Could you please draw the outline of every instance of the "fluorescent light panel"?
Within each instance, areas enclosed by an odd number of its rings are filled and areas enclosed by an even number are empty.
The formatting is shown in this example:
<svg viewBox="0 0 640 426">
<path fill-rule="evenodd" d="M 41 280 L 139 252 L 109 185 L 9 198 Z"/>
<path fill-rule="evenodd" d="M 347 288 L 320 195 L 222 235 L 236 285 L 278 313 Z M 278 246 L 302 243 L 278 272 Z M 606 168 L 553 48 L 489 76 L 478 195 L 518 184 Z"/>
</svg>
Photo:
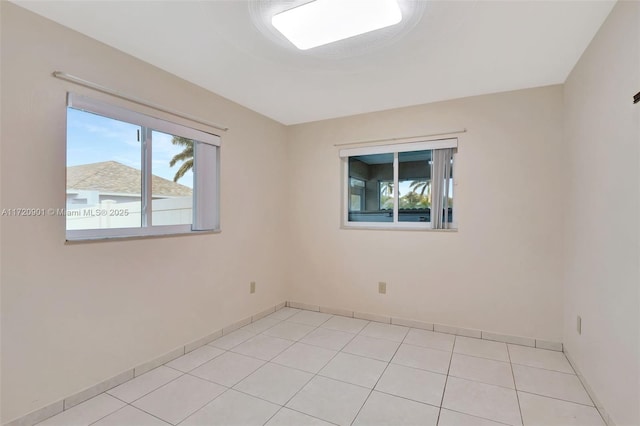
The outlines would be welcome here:
<svg viewBox="0 0 640 426">
<path fill-rule="evenodd" d="M 397 24 L 402 20 L 402 15 L 396 0 L 316 0 L 277 14 L 272 17 L 272 24 L 279 31 L 300 50 L 306 50 Z"/>
</svg>

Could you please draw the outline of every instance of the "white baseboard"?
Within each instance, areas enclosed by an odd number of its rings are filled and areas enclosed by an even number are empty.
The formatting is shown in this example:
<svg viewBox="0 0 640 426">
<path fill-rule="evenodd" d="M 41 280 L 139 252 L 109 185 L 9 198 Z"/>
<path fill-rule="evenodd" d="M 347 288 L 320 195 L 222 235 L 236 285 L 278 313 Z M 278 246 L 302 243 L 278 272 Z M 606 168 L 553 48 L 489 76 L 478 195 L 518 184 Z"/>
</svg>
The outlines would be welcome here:
<svg viewBox="0 0 640 426">
<path fill-rule="evenodd" d="M 209 343 L 218 338 L 252 322 L 262 318 L 287 305 L 285 301 L 278 304 L 249 317 L 231 324 L 231 325 L 215 331 L 203 337 L 172 350 L 164 354 L 127 370 L 56 402 L 35 410 L 8 422 L 3 426 L 32 426 L 48 418 L 56 415 L 97 395 L 102 393 L 155 368 Z"/>
<path fill-rule="evenodd" d="M 131 368 L 117 375 L 58 401 L 24 415 L 5 424 L 4 426 L 31 426 L 57 414 L 127 381 L 209 343 L 222 336 L 260 319 L 286 306 L 294 308 L 343 316 L 364 319 L 376 322 L 399 325 L 452 334 L 546 349 L 558 351 L 563 351 L 562 343 L 526 337 L 506 335 L 492 332 L 431 323 L 410 319 L 393 317 L 372 313 L 365 313 L 339 308 L 328 307 L 292 301 L 286 301 L 278 304 L 213 332 L 203 337 L 179 347 L 153 359 Z M 602 408 L 597 403 L 583 377 L 578 374 L 608 426 L 614 426 Z"/>
<path fill-rule="evenodd" d="M 589 384 L 588 383 L 573 359 L 565 346 L 563 351 L 577 375 L 595 406 L 601 416 L 603 420 L 607 426 L 615 426 L 615 424 L 606 411 L 604 407 Z"/>
<path fill-rule="evenodd" d="M 399 325 L 457 335 L 501 342 L 563 352 L 563 343 L 528 337 L 508 335 L 487 331 L 440 324 L 434 324 L 411 319 L 401 318 L 372 313 L 364 313 L 341 308 L 328 307 L 292 301 L 288 301 L 287 306 L 295 308 L 319 312 L 330 313 L 336 315 L 364 319 L 376 322 Z"/>
</svg>

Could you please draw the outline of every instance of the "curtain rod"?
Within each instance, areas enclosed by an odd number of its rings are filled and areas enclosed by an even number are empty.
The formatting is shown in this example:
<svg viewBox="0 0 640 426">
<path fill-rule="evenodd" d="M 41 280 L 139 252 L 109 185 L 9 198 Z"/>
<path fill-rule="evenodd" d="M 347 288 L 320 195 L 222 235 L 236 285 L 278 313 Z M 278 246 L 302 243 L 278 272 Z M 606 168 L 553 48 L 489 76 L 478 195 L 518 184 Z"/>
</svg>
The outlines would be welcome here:
<svg viewBox="0 0 640 426">
<path fill-rule="evenodd" d="M 54 71 L 52 75 L 57 78 L 71 82 L 109 95 L 147 107 L 185 119 L 223 131 L 227 132 L 230 128 L 208 122 L 193 116 L 166 108 L 148 101 L 138 98 L 125 95 L 117 91 L 60 71 Z"/>
<path fill-rule="evenodd" d="M 352 145 L 356 145 L 374 143 L 399 141 L 396 143 L 414 143 L 412 142 L 406 142 L 407 140 L 419 138 L 424 138 L 429 137 L 450 135 L 464 133 L 468 132 L 466 128 L 460 130 L 422 135 L 403 137 L 391 138 L 374 140 L 370 140 L 350 142 L 335 144 L 333 145 L 336 147 Z M 423 142 L 421 141 L 414 141 L 417 142 Z"/>
</svg>

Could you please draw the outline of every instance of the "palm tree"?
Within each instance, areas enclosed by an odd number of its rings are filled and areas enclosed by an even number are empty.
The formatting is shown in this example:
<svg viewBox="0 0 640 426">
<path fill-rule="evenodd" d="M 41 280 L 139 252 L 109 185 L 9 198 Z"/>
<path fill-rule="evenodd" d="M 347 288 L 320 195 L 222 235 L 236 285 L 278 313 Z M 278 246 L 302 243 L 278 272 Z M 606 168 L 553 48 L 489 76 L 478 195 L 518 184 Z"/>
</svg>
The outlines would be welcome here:
<svg viewBox="0 0 640 426">
<path fill-rule="evenodd" d="M 424 195 L 425 191 L 427 192 L 427 197 L 429 197 L 431 186 L 430 188 L 430 184 L 431 183 L 426 180 L 415 180 L 417 181 L 412 181 L 410 185 L 410 189 L 414 191 L 420 190 L 420 196 Z"/>
<path fill-rule="evenodd" d="M 420 203 L 427 207 L 431 207 L 431 182 L 426 180 L 415 180 L 410 183 L 410 188 L 413 192 L 420 191 Z"/>
<path fill-rule="evenodd" d="M 380 190 L 382 195 L 387 196 L 392 196 L 393 194 L 393 182 L 391 181 L 383 181 L 381 182 L 380 183 Z"/>
<path fill-rule="evenodd" d="M 381 210 L 392 209 L 393 207 L 393 181 L 380 181 L 379 185 L 380 193 L 379 203 L 379 207 Z"/>
<path fill-rule="evenodd" d="M 173 181 L 176 182 L 183 177 L 186 172 L 193 168 L 194 144 L 193 140 L 178 136 L 173 136 L 172 141 L 172 145 L 182 146 L 184 147 L 183 151 L 175 155 L 170 161 L 169 165 L 172 167 L 179 161 L 183 162 L 179 169 L 177 171 L 174 177 Z"/>
</svg>

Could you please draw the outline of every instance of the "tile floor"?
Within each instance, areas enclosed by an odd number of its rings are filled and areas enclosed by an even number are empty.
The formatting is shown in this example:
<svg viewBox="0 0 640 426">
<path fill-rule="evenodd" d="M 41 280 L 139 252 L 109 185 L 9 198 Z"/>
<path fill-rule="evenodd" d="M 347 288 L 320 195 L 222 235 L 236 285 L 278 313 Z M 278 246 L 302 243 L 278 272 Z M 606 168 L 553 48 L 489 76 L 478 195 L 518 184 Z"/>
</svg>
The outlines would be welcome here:
<svg viewBox="0 0 640 426">
<path fill-rule="evenodd" d="M 289 308 L 284 308 L 262 319 L 42 422 L 40 426 L 132 426 L 293 425 L 410 425 L 471 426 L 497 425 L 584 426 L 605 425 L 563 353 L 422 330 Z"/>
</svg>

